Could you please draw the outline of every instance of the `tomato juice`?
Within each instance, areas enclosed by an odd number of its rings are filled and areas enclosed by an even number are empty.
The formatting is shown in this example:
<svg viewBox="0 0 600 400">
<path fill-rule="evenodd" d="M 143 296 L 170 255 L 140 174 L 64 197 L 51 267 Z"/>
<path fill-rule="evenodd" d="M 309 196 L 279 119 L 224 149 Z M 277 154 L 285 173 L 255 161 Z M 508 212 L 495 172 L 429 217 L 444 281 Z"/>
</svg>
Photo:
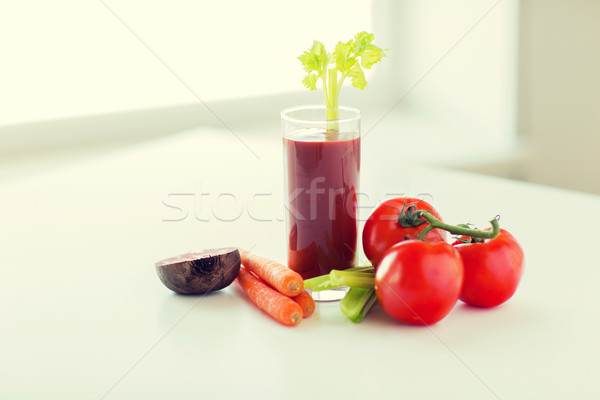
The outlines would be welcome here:
<svg viewBox="0 0 600 400">
<path fill-rule="evenodd" d="M 338 133 L 316 128 L 304 128 L 283 136 L 284 160 L 287 173 L 287 213 L 288 266 L 301 274 L 304 279 L 329 273 L 331 269 L 346 269 L 356 265 L 357 243 L 357 198 L 360 164 L 360 136 L 358 132 L 348 133 Z"/>
</svg>

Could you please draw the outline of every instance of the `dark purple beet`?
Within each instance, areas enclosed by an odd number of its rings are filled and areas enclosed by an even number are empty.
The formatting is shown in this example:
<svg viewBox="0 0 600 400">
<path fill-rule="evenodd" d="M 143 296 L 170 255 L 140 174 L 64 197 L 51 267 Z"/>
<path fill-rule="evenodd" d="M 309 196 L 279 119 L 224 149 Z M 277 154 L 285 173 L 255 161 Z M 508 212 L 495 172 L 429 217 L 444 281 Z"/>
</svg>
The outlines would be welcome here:
<svg viewBox="0 0 600 400">
<path fill-rule="evenodd" d="M 241 261 L 239 251 L 235 248 L 219 248 L 206 250 L 194 253 L 189 253 L 160 261 L 155 264 L 156 271 L 160 279 L 166 287 L 179 294 L 202 294 L 222 289 L 230 285 L 238 275 Z"/>
</svg>

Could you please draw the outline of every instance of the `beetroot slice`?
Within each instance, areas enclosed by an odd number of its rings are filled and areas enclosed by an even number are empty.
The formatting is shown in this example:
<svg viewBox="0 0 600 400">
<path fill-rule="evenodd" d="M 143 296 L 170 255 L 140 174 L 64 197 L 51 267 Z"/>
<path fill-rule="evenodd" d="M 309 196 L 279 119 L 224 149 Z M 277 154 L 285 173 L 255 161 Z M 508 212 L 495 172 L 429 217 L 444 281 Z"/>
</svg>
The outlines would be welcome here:
<svg viewBox="0 0 600 400">
<path fill-rule="evenodd" d="M 189 253 L 159 261 L 155 265 L 156 271 L 160 279 L 166 287 L 179 294 L 202 294 L 222 289 L 230 285 L 238 275 L 241 261 L 239 251 L 235 247 L 204 250 L 200 252 Z"/>
</svg>

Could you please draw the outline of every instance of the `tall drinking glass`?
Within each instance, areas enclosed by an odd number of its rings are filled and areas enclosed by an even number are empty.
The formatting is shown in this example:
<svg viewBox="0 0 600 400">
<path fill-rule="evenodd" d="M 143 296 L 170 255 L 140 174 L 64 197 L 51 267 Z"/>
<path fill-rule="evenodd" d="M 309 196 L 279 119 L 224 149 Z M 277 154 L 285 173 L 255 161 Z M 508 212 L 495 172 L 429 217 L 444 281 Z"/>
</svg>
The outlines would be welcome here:
<svg viewBox="0 0 600 400">
<path fill-rule="evenodd" d="M 360 165 L 360 113 L 357 109 L 345 107 L 327 111 L 325 106 L 304 106 L 287 109 L 281 112 L 283 139 L 286 215 L 286 230 L 288 245 L 288 266 L 299 273 L 306 279 L 329 273 L 333 269 L 346 269 L 357 265 L 357 199 Z M 344 296 L 344 291 L 313 292 L 316 301 L 337 300 Z"/>
</svg>

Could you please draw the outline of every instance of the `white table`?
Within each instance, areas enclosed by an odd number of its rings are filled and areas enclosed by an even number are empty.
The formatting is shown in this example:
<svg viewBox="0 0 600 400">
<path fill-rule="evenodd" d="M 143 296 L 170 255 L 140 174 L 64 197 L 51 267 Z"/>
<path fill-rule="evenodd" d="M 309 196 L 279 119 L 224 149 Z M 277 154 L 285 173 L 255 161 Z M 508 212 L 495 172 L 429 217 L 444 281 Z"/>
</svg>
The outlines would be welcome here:
<svg viewBox="0 0 600 400">
<path fill-rule="evenodd" d="M 349 323 L 334 304 L 320 304 L 315 314 L 295 328 L 281 326 L 252 306 L 232 287 L 208 296 L 177 296 L 164 287 L 155 274 L 154 261 L 188 251 L 229 245 L 252 248 L 255 253 L 285 262 L 282 198 L 281 147 L 279 136 L 243 138 L 261 159 L 257 158 L 229 132 L 197 130 L 0 186 L 0 269 L 0 399 L 50 399 L 283 398 L 526 399 L 599 398 L 598 372 L 600 325 L 598 229 L 600 197 L 487 177 L 402 164 L 399 149 L 379 147 L 375 138 L 364 138 L 362 174 L 363 218 L 386 193 L 429 194 L 447 221 L 484 224 L 496 214 L 502 214 L 501 224 L 518 238 L 526 253 L 526 269 L 516 296 L 503 306 L 485 311 L 458 304 L 447 318 L 430 328 L 405 326 L 390 319 L 376 307 L 361 324 Z M 236 193 L 238 204 L 231 196 L 218 193 Z M 163 204 L 181 207 L 184 212 Z"/>
</svg>

